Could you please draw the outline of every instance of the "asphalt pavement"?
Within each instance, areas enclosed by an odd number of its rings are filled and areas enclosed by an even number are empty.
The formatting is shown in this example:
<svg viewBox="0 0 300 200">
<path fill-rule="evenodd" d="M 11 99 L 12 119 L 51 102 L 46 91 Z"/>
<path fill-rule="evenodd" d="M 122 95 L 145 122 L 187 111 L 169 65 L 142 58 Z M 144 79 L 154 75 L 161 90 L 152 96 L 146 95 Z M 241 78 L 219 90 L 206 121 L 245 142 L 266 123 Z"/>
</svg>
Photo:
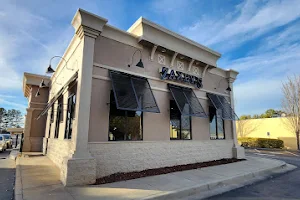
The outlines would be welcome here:
<svg viewBox="0 0 300 200">
<path fill-rule="evenodd" d="M 248 200 L 274 200 L 281 199 L 296 200 L 300 200 L 300 153 L 293 151 L 282 151 L 262 150 L 258 150 L 254 149 L 252 150 L 247 150 L 246 155 L 256 156 L 268 158 L 272 158 L 284 161 L 287 163 L 297 166 L 298 168 L 293 171 L 275 177 L 247 186 L 238 189 L 216 196 L 206 199 L 209 200 L 227 200 L 231 199 Z"/>
<path fill-rule="evenodd" d="M 0 152 L 0 200 L 12 200 L 14 197 L 14 193 L 15 173 L 15 161 L 11 159 L 8 158 L 11 150 L 8 150 L 4 152 Z"/>
</svg>

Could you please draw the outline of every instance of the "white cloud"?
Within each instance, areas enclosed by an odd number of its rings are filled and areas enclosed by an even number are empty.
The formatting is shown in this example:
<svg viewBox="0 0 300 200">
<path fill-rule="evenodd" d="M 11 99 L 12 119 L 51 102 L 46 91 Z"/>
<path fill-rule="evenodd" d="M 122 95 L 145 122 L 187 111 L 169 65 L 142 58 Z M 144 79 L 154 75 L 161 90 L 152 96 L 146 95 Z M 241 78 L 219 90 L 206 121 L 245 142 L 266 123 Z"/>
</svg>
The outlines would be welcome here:
<svg viewBox="0 0 300 200">
<path fill-rule="evenodd" d="M 194 24 L 186 27 L 181 30 L 181 33 L 203 44 L 211 46 L 216 46 L 220 50 L 225 51 L 240 45 L 245 41 L 255 38 L 275 28 L 289 23 L 300 17 L 300 4 L 298 0 L 282 1 L 268 1 L 264 4 L 260 1 L 248 0 L 237 6 L 235 10 L 224 16 L 208 17 L 204 16 Z"/>
<path fill-rule="evenodd" d="M 236 111 L 238 115 L 249 114 L 260 114 L 264 112 L 270 108 L 276 109 L 280 109 L 281 106 L 280 101 L 282 96 L 281 93 L 281 89 L 282 79 L 275 79 L 267 80 L 262 77 L 247 82 L 241 83 L 237 83 L 234 88 L 235 101 L 235 105 Z"/>
<path fill-rule="evenodd" d="M 12 107 L 16 108 L 21 110 L 21 112 L 24 112 L 27 107 L 27 105 L 25 104 L 18 103 L 6 100 L 2 98 L 0 98 L 0 105 L 4 105 L 4 104 L 9 106 Z"/>
</svg>

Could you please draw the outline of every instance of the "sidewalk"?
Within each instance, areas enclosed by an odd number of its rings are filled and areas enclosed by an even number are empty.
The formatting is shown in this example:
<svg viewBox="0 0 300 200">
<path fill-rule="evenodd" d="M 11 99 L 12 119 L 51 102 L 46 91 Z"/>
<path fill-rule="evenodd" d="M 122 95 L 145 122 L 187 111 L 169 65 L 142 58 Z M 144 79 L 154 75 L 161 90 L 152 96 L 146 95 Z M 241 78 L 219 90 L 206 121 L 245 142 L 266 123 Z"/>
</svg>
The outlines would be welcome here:
<svg viewBox="0 0 300 200">
<path fill-rule="evenodd" d="M 77 187 L 64 187 L 59 180 L 59 169 L 45 156 L 30 154 L 35 156 L 26 157 L 23 153 L 22 157 L 17 158 L 17 165 L 15 194 L 16 200 L 42 200 L 79 200 L 83 199 L 87 200 L 106 199 L 104 200 L 155 199 L 193 199 L 194 197 L 198 199 L 204 198 L 231 190 L 256 181 L 264 179 L 274 174 L 281 173 L 294 169 L 296 167 L 277 160 L 254 157 L 247 157 L 247 161 L 243 161 L 235 163 L 204 168 L 161 175 L 142 178 L 126 181 L 112 183 L 101 185 L 96 185 Z"/>
</svg>

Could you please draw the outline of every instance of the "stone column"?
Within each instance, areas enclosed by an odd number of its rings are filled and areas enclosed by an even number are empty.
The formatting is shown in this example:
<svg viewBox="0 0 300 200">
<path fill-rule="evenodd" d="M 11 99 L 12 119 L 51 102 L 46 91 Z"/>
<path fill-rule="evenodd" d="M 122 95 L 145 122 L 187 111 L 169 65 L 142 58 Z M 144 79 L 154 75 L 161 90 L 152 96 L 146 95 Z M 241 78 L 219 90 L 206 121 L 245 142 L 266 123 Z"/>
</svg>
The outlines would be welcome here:
<svg viewBox="0 0 300 200">
<path fill-rule="evenodd" d="M 79 37 L 81 41 L 82 55 L 78 58 L 79 64 L 76 103 L 76 108 L 73 132 L 72 140 L 73 146 L 73 151 L 71 157 L 64 160 L 61 171 L 61 179 L 64 185 L 82 185 L 95 183 L 96 179 L 96 161 L 90 154 L 88 147 L 89 126 L 92 85 L 92 79 L 94 56 L 94 47 L 96 38 L 101 34 L 103 26 L 106 24 L 107 20 L 99 17 L 81 9 L 79 9 L 75 15 L 72 24 L 75 30 L 77 37 Z"/>
<path fill-rule="evenodd" d="M 244 148 L 239 145 L 238 143 L 236 129 L 236 121 L 234 120 L 232 120 L 232 134 L 234 143 L 232 151 L 233 151 L 233 157 L 239 159 L 244 159 L 245 157 L 245 155 Z M 236 77 L 238 74 L 239 73 L 233 70 L 228 70 L 230 71 L 227 71 L 228 82 L 231 89 L 230 96 L 230 103 L 233 110 L 235 110 L 234 101 L 233 82 L 235 81 Z"/>
</svg>

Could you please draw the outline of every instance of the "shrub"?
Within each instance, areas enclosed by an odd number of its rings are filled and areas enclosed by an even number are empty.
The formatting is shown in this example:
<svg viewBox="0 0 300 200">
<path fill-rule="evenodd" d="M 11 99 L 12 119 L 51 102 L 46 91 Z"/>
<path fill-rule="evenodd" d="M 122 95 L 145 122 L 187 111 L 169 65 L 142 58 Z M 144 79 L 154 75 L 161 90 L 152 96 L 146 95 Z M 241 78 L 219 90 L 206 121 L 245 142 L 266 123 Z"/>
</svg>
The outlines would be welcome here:
<svg viewBox="0 0 300 200">
<path fill-rule="evenodd" d="M 254 148 L 280 148 L 280 149 L 284 147 L 284 143 L 282 140 L 278 139 L 259 138 L 258 138 L 243 137 L 239 138 L 238 137 L 238 142 L 239 142 L 241 146 L 245 147 Z"/>
</svg>

